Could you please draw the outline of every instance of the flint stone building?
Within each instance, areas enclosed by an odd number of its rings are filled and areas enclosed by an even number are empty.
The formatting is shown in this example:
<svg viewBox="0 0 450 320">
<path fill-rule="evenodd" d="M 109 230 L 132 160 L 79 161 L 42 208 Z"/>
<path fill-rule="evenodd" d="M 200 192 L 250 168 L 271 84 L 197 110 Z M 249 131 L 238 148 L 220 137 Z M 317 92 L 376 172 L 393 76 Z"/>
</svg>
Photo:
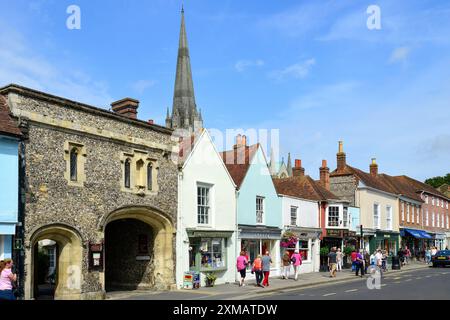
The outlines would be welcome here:
<svg viewBox="0 0 450 320">
<path fill-rule="evenodd" d="M 6 98 L 12 114 L 18 122 L 24 134 L 23 155 L 25 182 L 23 187 L 24 209 L 25 299 L 32 299 L 38 295 L 38 287 L 36 282 L 37 242 L 46 239 L 55 241 L 57 245 L 57 277 L 55 299 L 102 299 L 109 288 L 127 288 L 170 289 L 175 283 L 175 238 L 177 207 L 177 164 L 172 161 L 172 153 L 178 153 L 178 145 L 170 139 L 173 130 L 136 119 L 138 101 L 127 98 L 112 104 L 113 112 L 15 85 L 11 85 L 0 89 L 0 94 Z"/>
</svg>

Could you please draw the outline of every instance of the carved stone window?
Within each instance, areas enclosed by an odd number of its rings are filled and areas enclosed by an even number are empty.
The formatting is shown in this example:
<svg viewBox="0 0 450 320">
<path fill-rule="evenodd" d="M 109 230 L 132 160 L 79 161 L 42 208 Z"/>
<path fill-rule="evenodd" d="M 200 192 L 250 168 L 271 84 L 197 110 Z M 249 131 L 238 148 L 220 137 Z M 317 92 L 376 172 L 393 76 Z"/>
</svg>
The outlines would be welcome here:
<svg viewBox="0 0 450 320">
<path fill-rule="evenodd" d="M 66 162 L 66 170 L 64 174 L 65 179 L 68 181 L 68 185 L 72 186 L 83 187 L 86 180 L 85 170 L 86 156 L 86 149 L 84 145 L 77 142 L 69 141 L 65 141 L 64 146 L 64 158 Z"/>
<path fill-rule="evenodd" d="M 158 161 L 152 157 L 146 152 L 138 150 L 134 150 L 133 152 L 120 154 L 120 158 L 122 163 L 122 176 L 120 184 L 122 191 L 131 192 L 144 196 L 147 194 L 153 194 L 158 191 L 157 179 L 158 165 Z"/>
</svg>

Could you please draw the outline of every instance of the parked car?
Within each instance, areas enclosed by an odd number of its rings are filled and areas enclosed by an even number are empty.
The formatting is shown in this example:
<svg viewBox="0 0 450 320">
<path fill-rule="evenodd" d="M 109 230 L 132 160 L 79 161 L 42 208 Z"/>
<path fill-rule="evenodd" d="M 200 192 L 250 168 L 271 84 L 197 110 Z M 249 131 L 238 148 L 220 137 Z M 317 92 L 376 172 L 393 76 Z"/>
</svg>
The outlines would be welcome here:
<svg viewBox="0 0 450 320">
<path fill-rule="evenodd" d="M 432 257 L 432 263 L 433 267 L 442 266 L 450 265 L 450 250 L 440 250 L 433 256 Z"/>
</svg>

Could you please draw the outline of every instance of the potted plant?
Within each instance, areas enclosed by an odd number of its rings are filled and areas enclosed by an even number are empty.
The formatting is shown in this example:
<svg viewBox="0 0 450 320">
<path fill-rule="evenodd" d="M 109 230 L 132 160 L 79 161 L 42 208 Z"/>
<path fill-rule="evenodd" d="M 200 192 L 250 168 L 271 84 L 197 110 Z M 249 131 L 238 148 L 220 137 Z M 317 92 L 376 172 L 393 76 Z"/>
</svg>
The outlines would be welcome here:
<svg viewBox="0 0 450 320">
<path fill-rule="evenodd" d="M 206 287 L 213 287 L 215 282 L 217 278 L 217 276 L 215 272 L 207 272 L 206 275 L 205 281 Z"/>
<path fill-rule="evenodd" d="M 320 250 L 321 263 L 320 267 L 320 271 L 328 271 L 328 268 L 327 257 L 329 253 L 329 248 L 327 247 L 322 247 Z"/>
</svg>

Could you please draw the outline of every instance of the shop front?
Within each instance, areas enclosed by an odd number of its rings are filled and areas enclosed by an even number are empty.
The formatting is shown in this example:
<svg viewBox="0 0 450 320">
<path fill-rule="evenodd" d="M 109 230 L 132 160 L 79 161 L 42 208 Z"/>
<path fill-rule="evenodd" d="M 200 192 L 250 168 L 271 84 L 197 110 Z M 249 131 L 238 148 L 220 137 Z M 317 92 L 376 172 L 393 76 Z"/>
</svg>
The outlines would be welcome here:
<svg viewBox="0 0 450 320">
<path fill-rule="evenodd" d="M 258 226 L 249 226 L 239 225 L 238 246 L 238 254 L 242 251 L 246 252 L 248 261 L 250 262 L 247 269 L 247 275 L 250 279 L 255 276 L 251 274 L 251 264 L 258 255 L 263 255 L 268 251 L 272 261 L 270 276 L 278 276 L 280 271 L 280 242 L 282 229 L 276 227 Z M 238 275 L 236 271 L 236 279 L 238 279 Z"/>
<path fill-rule="evenodd" d="M 283 237 L 280 243 L 280 260 L 286 250 L 290 256 L 297 250 L 298 250 L 302 257 L 302 264 L 300 267 L 300 273 L 318 272 L 320 268 L 320 242 L 321 228 L 310 228 L 292 227 L 285 230 Z M 292 234 L 297 238 L 296 245 L 283 241 L 286 234 Z M 292 267 L 291 274 L 293 271 Z"/>
<path fill-rule="evenodd" d="M 446 246 L 445 241 L 446 243 L 446 234 L 444 233 L 434 233 L 433 236 L 434 241 L 434 245 L 436 246 L 438 250 L 444 250 Z"/>
<path fill-rule="evenodd" d="M 396 255 L 399 247 L 399 232 L 380 231 L 378 229 L 370 240 L 369 245 L 369 252 L 372 253 L 379 249 L 387 252 L 389 256 Z"/>
<path fill-rule="evenodd" d="M 405 228 L 400 228 L 401 246 L 403 248 L 407 247 L 410 251 L 412 256 L 419 260 L 423 260 L 425 256 L 425 252 L 427 248 L 434 245 L 434 241 L 433 236 L 424 230 Z"/>
<path fill-rule="evenodd" d="M 332 247 L 341 248 L 342 251 L 343 249 L 344 242 L 343 244 L 344 236 L 344 230 L 342 229 L 325 229 L 321 243 L 321 247 L 327 247 L 330 251 Z"/>
<path fill-rule="evenodd" d="M 235 263 L 234 258 L 234 245 L 232 239 L 234 231 L 209 231 L 187 230 L 189 241 L 189 271 L 200 273 L 201 283 L 204 283 L 205 275 L 210 272 L 214 272 L 217 277 L 216 284 L 231 282 L 234 281 L 234 267 Z"/>
</svg>

